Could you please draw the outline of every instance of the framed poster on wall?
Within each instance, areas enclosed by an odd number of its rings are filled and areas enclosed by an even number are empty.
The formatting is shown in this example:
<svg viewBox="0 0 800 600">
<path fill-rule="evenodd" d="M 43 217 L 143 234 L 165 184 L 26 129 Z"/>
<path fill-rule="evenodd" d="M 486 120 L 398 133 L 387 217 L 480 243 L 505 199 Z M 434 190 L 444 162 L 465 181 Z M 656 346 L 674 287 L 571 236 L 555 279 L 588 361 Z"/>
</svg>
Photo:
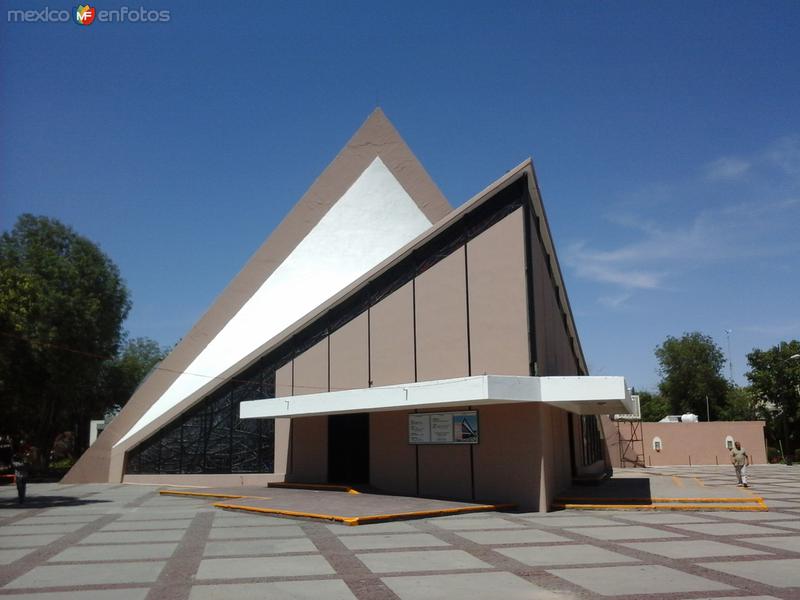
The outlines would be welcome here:
<svg viewBox="0 0 800 600">
<path fill-rule="evenodd" d="M 479 428 L 477 411 L 461 411 L 457 412 L 435 413 L 421 413 L 409 414 L 409 444 L 477 444 L 479 440 Z"/>
</svg>

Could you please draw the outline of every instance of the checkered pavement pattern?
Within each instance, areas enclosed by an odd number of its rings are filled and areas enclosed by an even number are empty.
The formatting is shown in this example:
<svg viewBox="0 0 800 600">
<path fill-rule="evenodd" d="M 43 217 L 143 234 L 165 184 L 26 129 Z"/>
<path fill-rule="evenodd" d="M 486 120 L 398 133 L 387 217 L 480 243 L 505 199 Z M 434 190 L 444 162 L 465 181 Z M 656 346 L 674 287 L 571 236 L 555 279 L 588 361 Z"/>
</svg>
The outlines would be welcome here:
<svg viewBox="0 0 800 600">
<path fill-rule="evenodd" d="M 753 491 L 766 499 L 770 512 L 697 512 L 565 511 L 550 513 L 484 513 L 350 527 L 322 522 L 220 511 L 207 500 L 159 496 L 156 487 L 127 485 L 29 485 L 30 502 L 18 507 L 13 487 L 0 487 L 0 600 L 50 600 L 72 597 L 84 600 L 221 599 L 368 599 L 435 600 L 444 598 L 554 600 L 610 598 L 619 600 L 664 599 L 674 600 L 715 599 L 761 600 L 800 599 L 800 467 L 764 465 L 750 468 Z M 708 486 L 735 484 L 733 467 L 678 467 L 647 470 L 657 475 L 697 478 Z"/>
</svg>

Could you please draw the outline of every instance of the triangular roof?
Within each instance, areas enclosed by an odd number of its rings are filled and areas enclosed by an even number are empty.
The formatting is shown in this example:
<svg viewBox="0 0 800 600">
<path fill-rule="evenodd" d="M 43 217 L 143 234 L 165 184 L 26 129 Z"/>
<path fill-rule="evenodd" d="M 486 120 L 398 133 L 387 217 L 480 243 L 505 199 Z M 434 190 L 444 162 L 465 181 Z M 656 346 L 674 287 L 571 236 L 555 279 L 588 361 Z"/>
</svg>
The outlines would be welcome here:
<svg viewBox="0 0 800 600">
<path fill-rule="evenodd" d="M 112 448 L 116 460 L 121 460 L 124 451 L 188 408 L 231 375 L 248 355 L 267 346 L 293 325 L 417 237 L 450 212 L 450 205 L 381 110 L 377 108 L 186 336 L 142 384 L 115 419 L 66 476 L 64 482 L 107 481 L 111 466 Z"/>
</svg>

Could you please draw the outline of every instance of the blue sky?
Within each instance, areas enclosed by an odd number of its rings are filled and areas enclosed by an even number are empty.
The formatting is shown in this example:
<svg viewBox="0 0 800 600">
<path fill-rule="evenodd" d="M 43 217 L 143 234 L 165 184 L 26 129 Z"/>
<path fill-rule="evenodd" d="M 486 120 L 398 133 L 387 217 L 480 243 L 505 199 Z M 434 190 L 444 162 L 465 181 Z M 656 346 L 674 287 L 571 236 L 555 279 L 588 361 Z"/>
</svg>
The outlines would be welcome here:
<svg viewBox="0 0 800 600">
<path fill-rule="evenodd" d="M 71 9 L 72 3 L 3 2 L 0 17 L 0 228 L 6 231 L 23 211 L 56 217 L 98 243 L 121 268 L 135 303 L 126 325 L 132 336 L 149 336 L 169 346 L 187 332 L 378 103 L 455 207 L 529 156 L 533 157 L 586 356 L 593 374 L 624 375 L 638 388 L 654 388 L 658 381 L 653 349 L 668 336 L 698 329 L 714 337 L 726 352 L 729 328 L 735 379 L 742 384 L 748 350 L 800 337 L 800 35 L 800 5 L 796 2 L 618 2 L 416 3 L 296 2 L 128 4 L 170 10 L 168 23 L 10 23 L 9 9 Z M 122 3 L 95 4 L 98 9 L 120 8 Z"/>
</svg>

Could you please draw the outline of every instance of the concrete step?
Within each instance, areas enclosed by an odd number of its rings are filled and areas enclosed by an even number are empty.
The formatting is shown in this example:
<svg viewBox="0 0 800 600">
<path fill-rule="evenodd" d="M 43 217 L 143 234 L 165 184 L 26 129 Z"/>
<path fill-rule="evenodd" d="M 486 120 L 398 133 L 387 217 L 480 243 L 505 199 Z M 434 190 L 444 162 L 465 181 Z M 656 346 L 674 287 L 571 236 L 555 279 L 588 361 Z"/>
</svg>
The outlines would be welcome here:
<svg viewBox="0 0 800 600">
<path fill-rule="evenodd" d="M 768 511 L 763 499 L 749 489 L 727 485 L 707 485 L 700 477 L 679 477 L 674 475 L 653 473 L 648 471 L 628 470 L 594 486 L 573 485 L 559 494 L 551 506 L 555 509 L 596 510 L 689 510 L 706 511 L 717 510 L 740 511 Z"/>
</svg>

